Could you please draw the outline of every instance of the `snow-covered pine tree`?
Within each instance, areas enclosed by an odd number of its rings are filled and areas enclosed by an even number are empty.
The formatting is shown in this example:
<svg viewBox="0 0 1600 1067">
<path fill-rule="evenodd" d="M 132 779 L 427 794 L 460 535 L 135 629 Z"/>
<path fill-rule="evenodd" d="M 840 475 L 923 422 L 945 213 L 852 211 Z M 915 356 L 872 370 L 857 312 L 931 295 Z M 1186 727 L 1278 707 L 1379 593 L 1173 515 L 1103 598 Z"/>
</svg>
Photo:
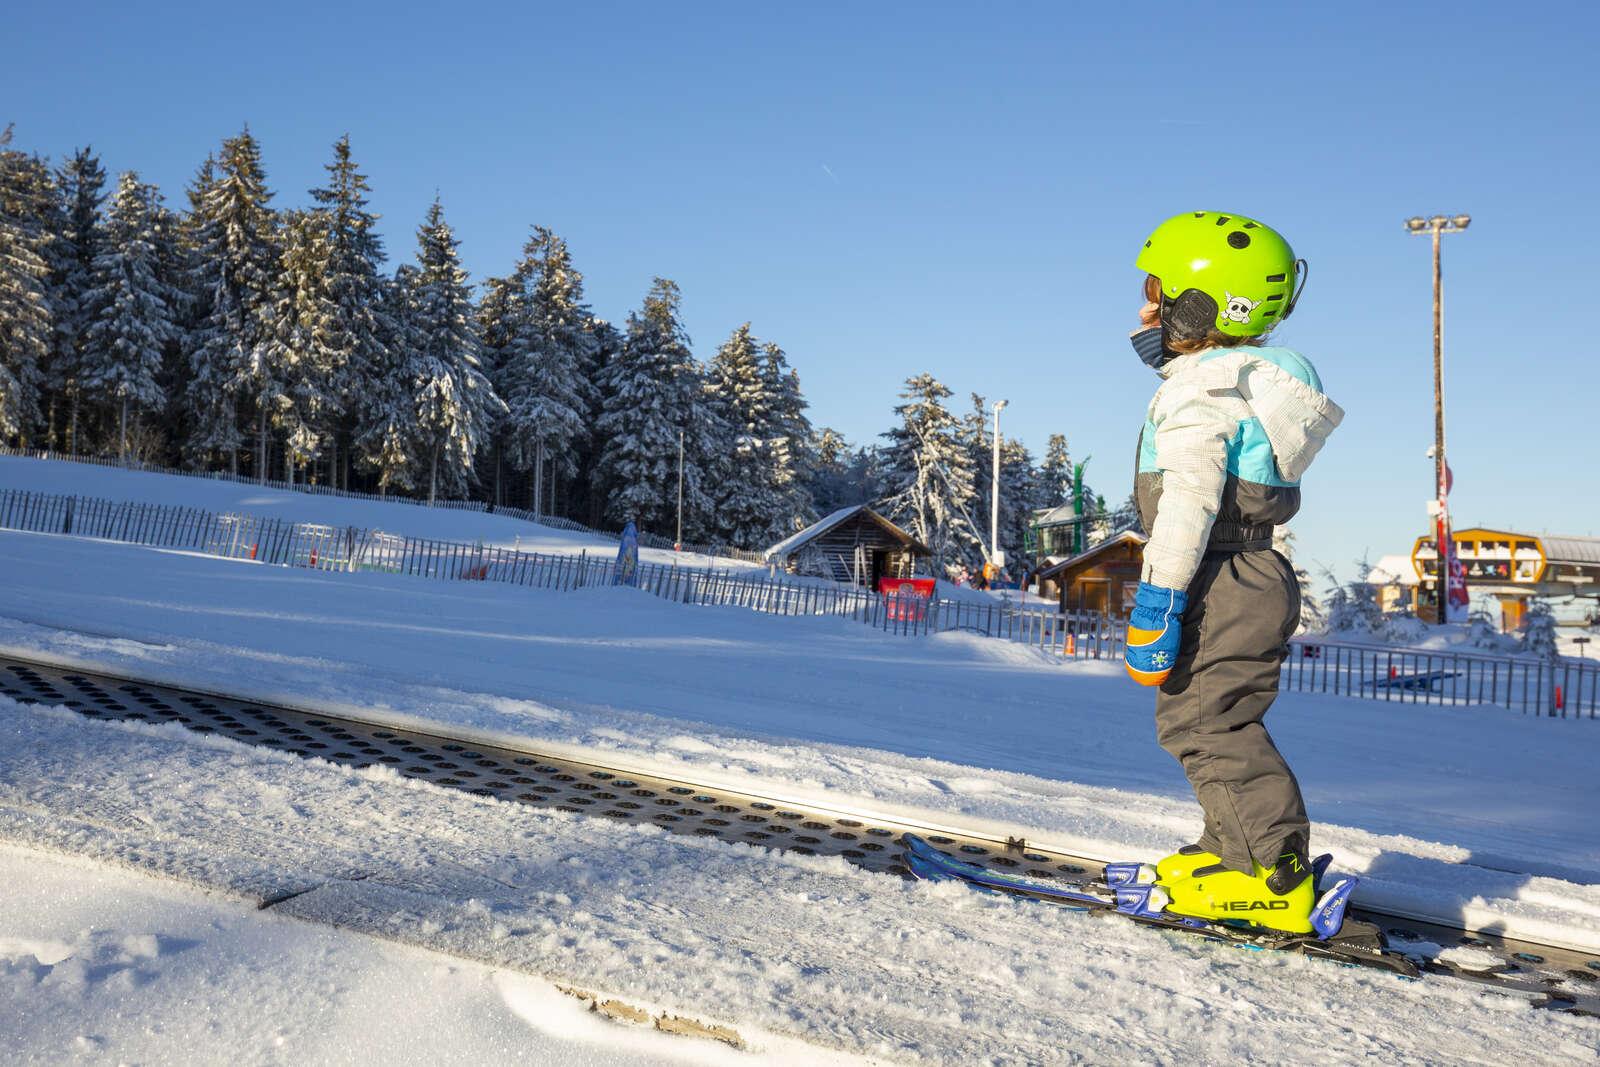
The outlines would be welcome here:
<svg viewBox="0 0 1600 1067">
<path fill-rule="evenodd" d="M 1000 530 L 1001 548 L 1007 553 L 1007 569 L 1013 578 L 1020 578 L 1029 564 L 1026 551 L 1033 513 L 1033 502 L 1038 496 L 1038 473 L 1031 453 L 1021 440 L 1006 437 L 1002 431 L 1001 457 Z"/>
<path fill-rule="evenodd" d="M 682 432 L 685 450 L 683 502 L 686 537 L 711 518 L 713 508 L 703 489 L 701 468 L 696 464 L 698 417 L 702 412 L 701 377 L 691 352 L 689 339 L 679 321 L 680 291 L 675 282 L 657 277 L 639 312 L 630 313 L 624 346 L 601 375 L 602 407 L 595 424 L 600 450 L 595 474 L 606 493 L 605 516 L 613 522 L 635 521 L 644 530 L 659 531 L 676 530 L 679 443 Z"/>
<path fill-rule="evenodd" d="M 60 442 L 71 454 L 86 450 L 88 435 L 81 432 L 84 401 L 83 379 L 91 370 L 84 336 L 96 310 L 90 306 L 90 293 L 96 284 L 94 264 L 102 249 L 104 234 L 101 218 L 106 175 L 99 159 L 89 147 L 80 148 L 56 170 L 55 181 L 60 209 L 57 234 L 48 257 L 52 267 L 49 294 L 53 311 L 54 333 L 50 357 L 43 370 L 48 424 L 47 435 L 56 443 L 58 417 Z"/>
<path fill-rule="evenodd" d="M 189 452 L 198 459 L 226 452 L 231 473 L 238 473 L 238 452 L 244 439 L 239 426 L 241 404 L 253 405 L 256 430 L 256 472 L 259 479 L 267 477 L 268 420 L 283 386 L 267 355 L 273 328 L 273 301 L 278 265 L 274 221 L 257 141 L 248 129 L 224 142 L 213 179 L 197 209 L 194 289 L 204 293 L 206 316 L 191 336 L 190 375 L 186 400 L 190 425 Z"/>
<path fill-rule="evenodd" d="M 991 431 L 986 399 L 975 392 L 970 394 L 972 408 L 962 420 L 958 436 L 967 457 L 972 474 L 973 497 L 967 508 L 979 536 L 979 543 L 969 546 L 961 563 L 970 570 L 980 569 L 989 557 L 990 547 L 990 503 L 992 476 Z"/>
<path fill-rule="evenodd" d="M 818 516 L 825 516 L 841 508 L 875 501 L 884 496 L 880 450 L 876 447 L 854 448 L 834 429 L 826 427 L 813 433 L 809 450 L 812 460 L 807 476 L 806 491 Z"/>
<path fill-rule="evenodd" d="M 402 264 L 393 279 L 381 280 L 378 292 L 378 360 L 362 388 L 356 405 L 357 425 L 353 447 L 358 464 L 374 476 L 380 496 L 413 488 L 417 423 L 411 359 L 417 342 L 409 296 L 416 287 L 416 268 Z"/>
<path fill-rule="evenodd" d="M 506 372 L 518 326 L 522 293 L 526 282 L 514 272 L 512 276 L 487 278 L 477 309 L 480 362 L 485 375 L 498 395 L 504 399 L 509 391 L 506 380 Z M 484 433 L 484 454 L 479 460 L 480 473 L 486 461 L 492 473 L 492 499 L 496 505 L 506 504 L 505 418 L 501 417 Z"/>
<path fill-rule="evenodd" d="M 889 516 L 910 525 L 910 532 L 930 548 L 937 574 L 980 551 L 982 543 L 970 511 L 975 500 L 974 475 L 970 453 L 962 441 L 960 421 L 942 404 L 952 392 L 931 375 L 924 373 L 909 378 L 901 395 L 905 402 L 894 409 L 902 424 L 882 435 L 888 440 L 885 459 Z"/>
<path fill-rule="evenodd" d="M 83 362 L 80 383 L 91 393 L 112 401 L 116 411 L 118 452 L 125 462 L 129 454 L 129 415 L 160 411 L 166 400 L 159 379 L 165 347 L 175 334 L 172 294 L 160 277 L 161 266 L 157 235 L 159 192 L 141 181 L 134 170 L 122 173 L 108 214 L 101 249 L 93 263 L 93 284 L 82 302 L 87 318 L 82 333 Z"/>
<path fill-rule="evenodd" d="M 408 298 L 415 348 L 410 354 L 408 378 L 414 389 L 417 440 L 428 463 L 428 501 L 436 501 L 442 488 L 451 495 L 464 495 L 472 476 L 474 460 L 487 427 L 504 413 L 505 407 L 480 369 L 472 300 L 466 272 L 459 266 L 458 242 L 443 216 L 442 205 L 436 198 L 418 232 L 418 269 L 412 277 Z"/>
<path fill-rule="evenodd" d="M 526 244 L 516 275 L 526 286 L 512 306 L 516 326 L 500 367 L 500 390 L 507 409 L 502 424 L 506 460 L 517 470 L 531 472 L 533 511 L 550 511 L 545 472 L 570 480 L 576 476 L 575 446 L 584 433 L 589 413 L 583 372 L 595 342 L 588 326 L 593 316 L 584 301 L 582 276 L 573 266 L 565 242 L 549 229 L 537 226 Z"/>
<path fill-rule="evenodd" d="M 591 345 L 581 370 L 586 401 L 591 416 L 576 445 L 578 476 L 570 485 L 571 514 L 596 527 L 603 521 L 607 503 L 606 490 L 600 471 L 599 458 L 604 443 L 596 423 L 599 413 L 604 410 L 604 383 L 611 367 L 621 356 L 624 345 L 624 336 L 608 321 L 594 317 L 588 325 Z"/>
<path fill-rule="evenodd" d="M 779 540 L 816 520 L 817 510 L 808 490 L 811 466 L 816 462 L 811 450 L 812 426 L 805 412 L 808 404 L 804 397 L 797 371 L 789 366 L 786 355 L 776 343 L 768 342 L 763 347 L 762 369 L 770 399 L 773 427 L 770 433 L 773 486 L 784 506 L 769 534 L 772 541 Z"/>
<path fill-rule="evenodd" d="M 872 500 L 876 494 L 858 494 L 850 479 L 850 469 L 854 454 L 844 436 L 831 427 L 822 427 L 813 431 L 809 449 L 813 461 L 806 473 L 807 492 L 817 512 L 824 516 L 843 507 Z"/>
<path fill-rule="evenodd" d="M 197 336 L 209 317 L 213 292 L 211 280 L 202 269 L 203 233 L 206 221 L 204 203 L 216 181 L 215 157 L 211 154 L 202 162 L 185 190 L 188 209 L 180 214 L 164 213 L 159 231 L 167 243 L 161 246 L 167 272 L 164 279 L 175 292 L 174 306 L 177 335 L 166 351 L 161 382 L 167 398 L 163 422 L 172 464 L 198 466 L 207 458 L 194 452 L 189 445 L 195 436 L 193 431 L 190 386 L 193 374 L 192 355 L 198 344 Z"/>
<path fill-rule="evenodd" d="M 326 388 L 327 403 L 319 427 L 327 443 L 329 483 L 348 488 L 348 472 L 340 461 L 355 436 L 362 397 L 377 370 L 389 362 L 382 348 L 382 326 L 378 319 L 382 302 L 380 269 L 386 254 L 375 226 L 380 216 L 368 210 L 370 186 L 353 159 L 347 134 L 334 143 L 334 161 L 324 167 L 329 175 L 327 185 L 310 191 L 326 229 L 323 259 L 320 268 L 326 298 L 313 342 L 320 350 L 315 361 L 329 377 Z"/>
<path fill-rule="evenodd" d="M 782 538 L 771 534 L 782 527 L 781 515 L 786 505 L 776 486 L 773 439 L 777 432 L 774 396 L 763 371 L 761 348 L 748 322 L 736 328 L 709 362 L 706 379 L 706 402 L 727 436 L 727 446 L 713 475 L 718 535 L 736 546 L 757 548 Z"/>
<path fill-rule="evenodd" d="M 344 366 L 344 352 L 328 337 L 338 315 L 328 277 L 330 216 L 320 211 L 293 211 L 281 216 L 281 256 L 274 289 L 272 333 L 265 360 L 272 369 L 278 390 L 270 416 L 271 425 L 284 436 L 284 480 L 293 484 L 298 466 L 316 460 L 322 451 L 326 432 L 340 403 L 339 382 Z"/>
<path fill-rule="evenodd" d="M 51 306 L 47 292 L 51 267 L 46 257 L 52 237 L 48 223 L 53 212 L 51 175 L 42 161 L 10 148 L 12 133 L 10 126 L 0 133 L 0 436 L 26 445 L 32 427 L 37 420 L 42 365 L 49 356 L 54 337 Z"/>
<path fill-rule="evenodd" d="M 1053 508 L 1072 501 L 1074 471 L 1066 437 L 1058 433 L 1049 436 L 1044 460 L 1039 469 L 1039 492 L 1035 502 L 1038 508 Z"/>
</svg>

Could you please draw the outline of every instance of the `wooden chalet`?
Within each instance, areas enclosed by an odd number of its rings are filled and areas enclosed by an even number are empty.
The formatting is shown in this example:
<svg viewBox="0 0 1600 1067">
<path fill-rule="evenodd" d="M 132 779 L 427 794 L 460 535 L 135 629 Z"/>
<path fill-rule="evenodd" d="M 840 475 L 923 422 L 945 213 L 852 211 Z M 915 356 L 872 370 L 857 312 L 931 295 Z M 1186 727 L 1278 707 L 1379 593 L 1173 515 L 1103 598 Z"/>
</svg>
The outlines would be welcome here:
<svg viewBox="0 0 1600 1067">
<path fill-rule="evenodd" d="M 1044 567 L 1036 575 L 1040 596 L 1045 599 L 1056 598 L 1064 611 L 1095 611 L 1107 617 L 1124 618 L 1131 610 L 1141 576 L 1143 548 L 1148 538 L 1136 530 L 1124 530 L 1079 554 Z"/>
<path fill-rule="evenodd" d="M 909 578 L 914 572 L 916 559 L 931 556 L 931 551 L 907 532 L 866 506 L 859 505 L 841 509 L 768 549 L 764 555 L 768 563 L 791 574 L 826 578 L 877 590 L 880 578 L 892 577 Z"/>
</svg>

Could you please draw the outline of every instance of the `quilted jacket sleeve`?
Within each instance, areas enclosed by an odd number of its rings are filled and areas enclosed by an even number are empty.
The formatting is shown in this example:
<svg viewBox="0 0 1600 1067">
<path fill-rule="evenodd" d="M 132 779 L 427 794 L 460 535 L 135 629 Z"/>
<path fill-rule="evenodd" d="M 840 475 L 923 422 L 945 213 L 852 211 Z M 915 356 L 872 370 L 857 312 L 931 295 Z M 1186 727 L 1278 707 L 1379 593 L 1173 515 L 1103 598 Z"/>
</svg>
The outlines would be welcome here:
<svg viewBox="0 0 1600 1067">
<path fill-rule="evenodd" d="M 1239 398 L 1229 386 L 1238 379 L 1236 369 L 1230 382 L 1212 374 L 1197 374 L 1157 400 L 1154 411 L 1156 462 L 1163 472 L 1161 497 L 1144 555 L 1143 579 L 1155 585 L 1176 590 L 1186 590 L 1204 555 L 1226 481 L 1228 444 L 1238 427 L 1238 414 L 1230 409 L 1227 397 Z"/>
</svg>

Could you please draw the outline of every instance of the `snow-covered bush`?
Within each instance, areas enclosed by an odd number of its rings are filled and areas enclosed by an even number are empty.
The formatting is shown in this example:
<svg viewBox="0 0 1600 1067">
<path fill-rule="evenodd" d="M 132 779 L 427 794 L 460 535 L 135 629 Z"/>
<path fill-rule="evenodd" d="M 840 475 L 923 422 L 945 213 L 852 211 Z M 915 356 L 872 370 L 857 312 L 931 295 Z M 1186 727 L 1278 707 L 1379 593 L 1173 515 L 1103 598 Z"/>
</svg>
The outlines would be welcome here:
<svg viewBox="0 0 1600 1067">
<path fill-rule="evenodd" d="M 1464 644 L 1473 647 L 1498 652 L 1514 651 L 1515 644 L 1502 634 L 1490 613 L 1480 609 L 1472 612 L 1469 616 Z"/>
<path fill-rule="evenodd" d="M 1356 562 L 1358 577 L 1342 585 L 1330 570 L 1325 569 L 1324 574 L 1329 584 L 1323 607 L 1326 621 L 1325 633 L 1383 634 L 1385 627 L 1385 619 L 1379 603 L 1379 586 L 1365 579 L 1372 571 L 1371 563 L 1364 557 Z"/>
<path fill-rule="evenodd" d="M 1521 651 L 1554 658 L 1557 654 L 1556 627 L 1554 616 L 1548 603 L 1541 598 L 1534 598 L 1529 603 L 1522 628 Z"/>
<path fill-rule="evenodd" d="M 1382 636 L 1391 643 L 1403 645 L 1416 644 L 1428 636 L 1430 627 L 1408 610 L 1393 613 L 1384 618 L 1380 628 Z"/>
</svg>

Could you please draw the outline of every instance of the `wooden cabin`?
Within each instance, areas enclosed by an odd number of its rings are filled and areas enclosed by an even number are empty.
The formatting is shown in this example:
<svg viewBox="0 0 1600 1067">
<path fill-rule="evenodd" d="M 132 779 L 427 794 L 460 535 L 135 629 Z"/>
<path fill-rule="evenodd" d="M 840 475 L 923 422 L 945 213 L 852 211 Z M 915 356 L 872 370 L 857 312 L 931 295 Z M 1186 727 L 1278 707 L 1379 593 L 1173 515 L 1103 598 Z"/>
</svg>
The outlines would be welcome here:
<svg viewBox="0 0 1600 1067">
<path fill-rule="evenodd" d="M 1043 568 L 1037 574 L 1040 597 L 1057 599 L 1063 611 L 1095 611 L 1106 617 L 1125 618 L 1131 611 L 1140 580 L 1143 548 L 1148 538 L 1136 530 L 1124 530 L 1081 553 Z"/>
<path fill-rule="evenodd" d="M 782 568 L 786 573 L 830 579 L 877 590 L 881 578 L 910 578 L 915 571 L 916 560 L 931 556 L 931 551 L 907 532 L 866 506 L 858 505 L 841 509 L 768 549 L 764 556 L 769 565 Z"/>
</svg>

